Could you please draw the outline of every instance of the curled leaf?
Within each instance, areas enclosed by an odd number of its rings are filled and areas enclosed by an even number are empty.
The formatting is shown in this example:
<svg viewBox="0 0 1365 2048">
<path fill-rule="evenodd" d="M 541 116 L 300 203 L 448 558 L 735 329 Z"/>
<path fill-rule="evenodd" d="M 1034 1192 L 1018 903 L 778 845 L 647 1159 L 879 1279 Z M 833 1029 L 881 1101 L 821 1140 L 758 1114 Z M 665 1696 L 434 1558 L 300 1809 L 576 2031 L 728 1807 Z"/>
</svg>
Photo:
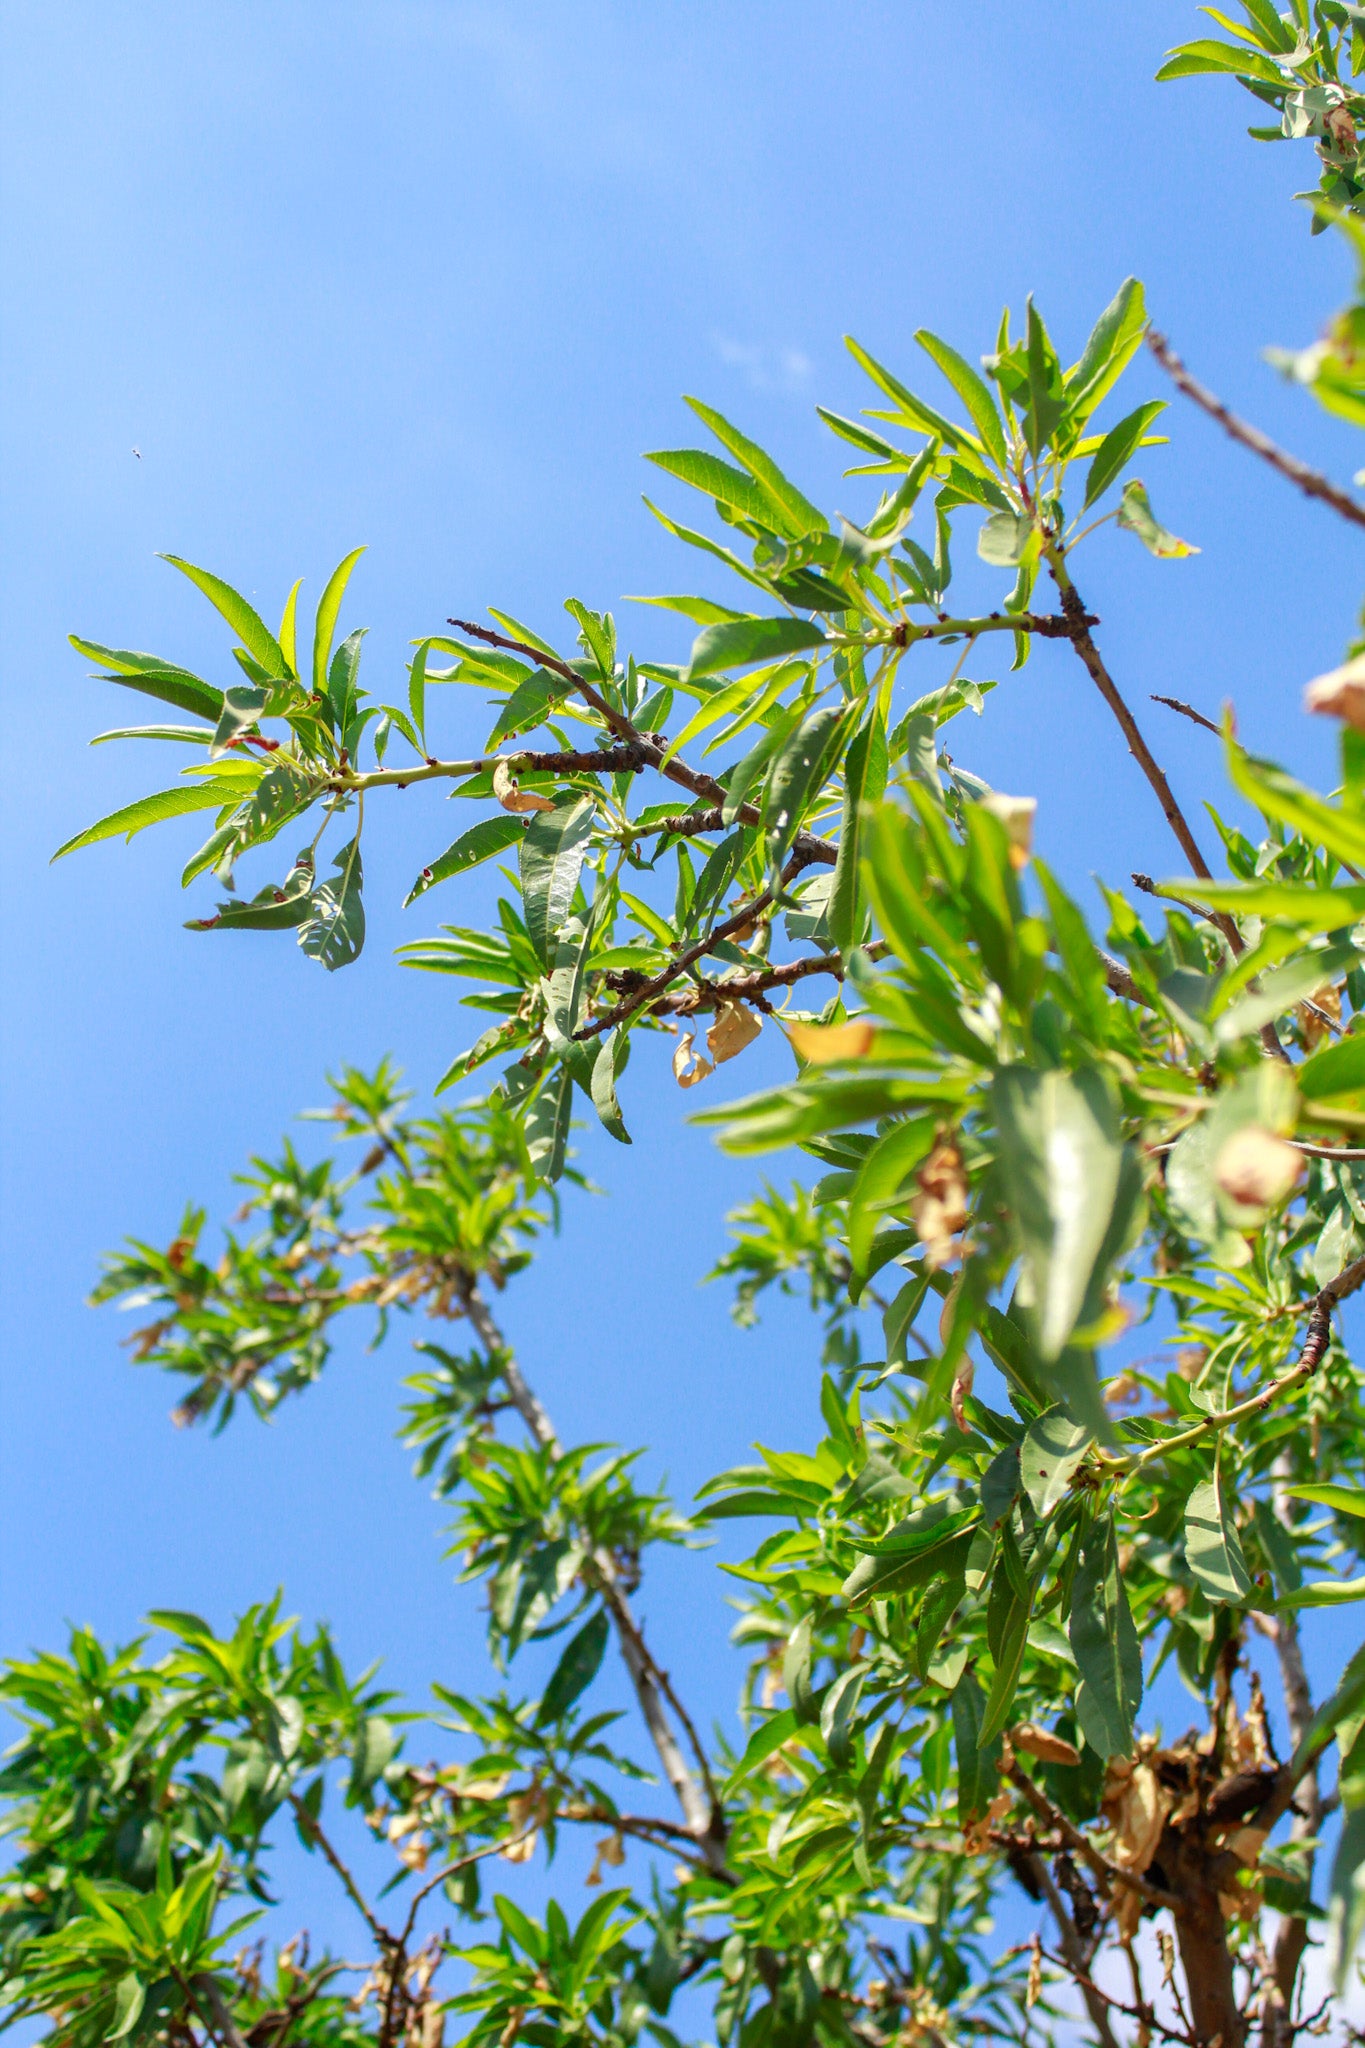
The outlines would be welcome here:
<svg viewBox="0 0 1365 2048">
<path fill-rule="evenodd" d="M 713 1063 L 701 1055 L 693 1053 L 694 1033 L 683 1033 L 673 1054 L 672 1069 L 679 1086 L 689 1088 L 705 1078 L 714 1071 Z"/>
<path fill-rule="evenodd" d="M 1071 1742 L 1033 1723 L 1027 1722 L 1014 1727 L 1010 1739 L 1013 1747 L 1042 1761 L 1067 1766 L 1077 1766 L 1080 1762 L 1080 1753 Z"/>
<path fill-rule="evenodd" d="M 707 1031 L 707 1047 L 716 1066 L 734 1057 L 761 1034 L 762 1018 L 742 1002 L 721 1000 L 718 1004 L 715 1019 Z"/>
<path fill-rule="evenodd" d="M 999 820 L 1004 827 L 1009 843 L 1010 864 L 1018 871 L 1027 865 L 1032 853 L 1033 826 L 1037 807 L 1037 799 L 1013 797 L 993 792 L 980 799 L 981 807 Z"/>
<path fill-rule="evenodd" d="M 1132 479 L 1125 487 L 1117 520 L 1118 525 L 1136 533 L 1149 552 L 1160 558 L 1171 559 L 1191 556 L 1201 551 L 1163 527 L 1153 514 L 1145 487 L 1139 479 Z"/>
<path fill-rule="evenodd" d="M 916 1191 L 911 1204 L 912 1219 L 925 1249 L 926 1264 L 935 1269 L 943 1268 L 954 1255 L 954 1241 L 966 1225 L 968 1185 L 956 1143 L 950 1135 L 941 1136 L 915 1176 Z"/>
<path fill-rule="evenodd" d="M 1334 670 L 1319 676 L 1307 685 L 1304 697 L 1304 710 L 1337 717 L 1356 731 L 1365 732 L 1365 656 L 1359 656 Z"/>
<path fill-rule="evenodd" d="M 537 793 L 521 790 L 519 781 L 506 757 L 499 757 L 493 770 L 493 794 L 504 810 L 514 813 L 548 812 L 556 808 L 551 800 Z"/>
</svg>

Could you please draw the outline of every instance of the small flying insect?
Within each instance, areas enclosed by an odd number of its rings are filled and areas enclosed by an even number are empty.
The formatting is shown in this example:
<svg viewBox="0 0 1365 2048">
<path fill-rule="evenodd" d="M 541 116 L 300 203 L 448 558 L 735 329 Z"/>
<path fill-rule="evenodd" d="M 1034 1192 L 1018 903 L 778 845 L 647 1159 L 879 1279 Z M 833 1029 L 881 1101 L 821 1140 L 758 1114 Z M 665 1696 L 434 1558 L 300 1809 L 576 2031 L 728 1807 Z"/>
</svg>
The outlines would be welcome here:
<svg viewBox="0 0 1365 2048">
<path fill-rule="evenodd" d="M 132 451 L 135 457 L 140 460 L 142 459 L 140 449 L 134 444 Z"/>
</svg>

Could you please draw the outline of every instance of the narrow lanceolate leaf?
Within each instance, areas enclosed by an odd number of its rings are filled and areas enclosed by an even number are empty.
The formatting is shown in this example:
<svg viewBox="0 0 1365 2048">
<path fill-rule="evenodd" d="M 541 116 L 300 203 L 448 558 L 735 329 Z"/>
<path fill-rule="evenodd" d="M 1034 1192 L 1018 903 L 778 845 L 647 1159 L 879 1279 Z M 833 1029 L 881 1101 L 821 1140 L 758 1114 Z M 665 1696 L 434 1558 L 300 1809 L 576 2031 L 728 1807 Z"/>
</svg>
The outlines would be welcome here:
<svg viewBox="0 0 1365 2048">
<path fill-rule="evenodd" d="M 128 838 L 149 826 L 177 816 L 240 801 L 244 793 L 240 782 L 209 780 L 153 793 L 122 808 L 82 831 L 59 847 L 52 857 L 53 861 L 71 852 L 119 835 Z"/>
<path fill-rule="evenodd" d="M 998 1789 L 1000 1746 L 999 1737 L 983 1743 L 981 1736 L 986 1704 L 982 1689 L 971 1672 L 965 1671 L 952 1694 L 952 1723 L 958 1775 L 958 1816 L 960 1824 L 965 1825 L 985 1814 Z"/>
<path fill-rule="evenodd" d="M 201 590 L 232 628 L 248 653 L 273 678 L 282 678 L 289 674 L 289 665 L 279 644 L 247 600 L 220 578 L 176 556 L 167 554 L 161 557 L 178 569 Z"/>
<path fill-rule="evenodd" d="M 1009 1204 L 1029 1269 L 1038 1346 L 1045 1361 L 1058 1358 L 1077 1324 L 1114 1211 L 1123 1160 L 1115 1110 L 1101 1074 L 1091 1069 L 1038 1071 L 1018 1065 L 1000 1069 L 992 1088 L 1000 1135 L 1000 1160 Z"/>
<path fill-rule="evenodd" d="M 1328 1966 L 1338 1996 L 1346 1989 L 1355 1956 L 1365 1930 L 1365 1807 L 1358 1807 L 1346 1814 L 1331 1872 L 1328 1912 Z"/>
<path fill-rule="evenodd" d="M 524 834 L 520 850 L 520 867 L 527 934 L 536 952 L 547 968 L 553 965 L 557 934 L 571 908 L 592 828 L 594 805 L 592 798 L 585 797 L 547 812 L 536 813 Z"/>
<path fill-rule="evenodd" d="M 851 742 L 845 764 L 845 799 L 839 849 L 827 910 L 827 923 L 832 945 L 844 954 L 860 939 L 864 918 L 861 879 L 863 805 L 878 802 L 885 790 L 889 761 L 884 719 L 878 709 Z"/>
<path fill-rule="evenodd" d="M 992 396 L 984 380 L 953 348 L 926 329 L 916 331 L 915 339 L 931 358 L 965 404 L 982 443 L 998 468 L 1004 471 L 1009 465 L 1002 423 Z"/>
<path fill-rule="evenodd" d="M 1308 1501 L 1356 1518 L 1365 1518 L 1365 1489 L 1326 1482 L 1287 1484 L 1284 1490 L 1292 1497 Z"/>
<path fill-rule="evenodd" d="M 592 1067 L 591 1092 L 593 1102 L 602 1123 L 609 1133 L 621 1143 L 632 1143 L 624 1122 L 616 1092 L 616 1080 L 629 1045 L 629 1035 L 615 1029 L 604 1036 Z"/>
<path fill-rule="evenodd" d="M 1292 1761 L 1292 1768 L 1297 1777 L 1327 1745 L 1342 1722 L 1355 1719 L 1365 1711 L 1365 1645 L 1350 1659 L 1334 1692 L 1317 1711 L 1308 1729 L 1296 1748 Z"/>
<path fill-rule="evenodd" d="M 1141 443 L 1151 423 L 1166 409 L 1163 401 L 1150 401 L 1131 412 L 1105 435 L 1091 462 L 1087 475 L 1083 509 L 1093 504 L 1115 480 Z"/>
<path fill-rule="evenodd" d="M 695 642 L 683 682 L 719 673 L 731 668 L 747 666 L 825 645 L 825 634 L 813 622 L 787 616 L 753 617 L 722 621 L 705 628 Z"/>
<path fill-rule="evenodd" d="M 566 1714 L 591 1683 L 600 1668 L 610 1636 L 610 1624 L 605 1609 L 598 1609 L 571 1638 L 561 1655 L 542 1696 L 536 1718 L 541 1725 L 553 1722 Z"/>
<path fill-rule="evenodd" d="M 1201 552 L 1198 547 L 1182 539 L 1161 525 L 1153 514 L 1145 487 L 1140 479 L 1131 479 L 1125 487 L 1117 520 L 1118 525 L 1134 532 L 1153 556 L 1170 559 L 1187 557 Z"/>
<path fill-rule="evenodd" d="M 320 695 L 325 695 L 328 687 L 328 673 L 335 630 L 346 588 L 354 568 L 364 550 L 363 546 L 352 550 L 336 568 L 325 587 L 319 602 L 315 625 L 313 656 L 313 690 Z"/>
<path fill-rule="evenodd" d="M 1069 421 L 1075 428 L 1084 424 L 1108 393 L 1141 344 L 1147 323 L 1144 290 L 1139 280 L 1129 276 L 1094 326 L 1081 359 L 1066 379 Z"/>
<path fill-rule="evenodd" d="M 826 531 L 826 523 L 822 514 L 790 481 L 767 453 L 718 412 L 695 398 L 688 397 L 685 402 L 755 480 L 768 499 L 779 526 L 791 538 L 800 538 L 809 533 Z"/>
<path fill-rule="evenodd" d="M 541 1178 L 554 1183 L 562 1174 L 567 1150 L 573 1077 L 566 1067 L 553 1072 L 542 1085 L 526 1114 L 524 1128 L 529 1159 L 533 1169 Z"/>
<path fill-rule="evenodd" d="M 300 929 L 299 944 L 304 953 L 332 971 L 355 961 L 364 945 L 365 923 L 362 890 L 363 880 L 359 836 L 340 849 L 334 860 L 334 873 L 312 893 L 308 917 Z"/>
<path fill-rule="evenodd" d="M 1220 1467 L 1216 1464 L 1212 1477 L 1192 1490 L 1184 1513 L 1186 1560 L 1193 1576 L 1211 1601 L 1224 1604 L 1241 1604 L 1250 1594 L 1251 1582 L 1242 1546 L 1223 1491 Z"/>
<path fill-rule="evenodd" d="M 293 678 L 297 678 L 297 607 L 298 595 L 303 579 L 299 578 L 295 581 L 288 594 L 284 608 L 278 639 L 278 643 L 284 656 L 287 674 Z"/>
<path fill-rule="evenodd" d="M 811 1683 L 812 1661 L 812 1617 L 806 1616 L 797 1626 L 790 1637 L 784 1656 L 782 1680 L 792 1711 L 798 1723 L 813 1723 L 819 1718 Z"/>
<path fill-rule="evenodd" d="M 520 819 L 512 814 L 482 820 L 463 833 L 429 866 L 424 869 L 404 900 L 405 908 L 438 883 L 477 865 L 520 840 L 524 835 L 525 828 Z"/>
<path fill-rule="evenodd" d="M 101 676 L 99 680 L 112 680 L 215 723 L 221 710 L 222 692 L 191 673 L 151 655 L 131 650 L 111 649 L 70 634 L 69 642 L 76 651 L 112 673 Z"/>
<path fill-rule="evenodd" d="M 1039 1517 L 1046 1517 L 1067 1493 L 1073 1475 L 1085 1457 L 1092 1439 L 1088 1429 L 1076 1423 L 1061 1408 L 1053 1408 L 1038 1418 L 1027 1431 L 1020 1453 L 1020 1473 L 1022 1485 Z"/>
<path fill-rule="evenodd" d="M 1101 1756 L 1130 1756 L 1134 1719 L 1143 1694 L 1141 1653 L 1123 1582 L 1112 1513 L 1086 1531 L 1073 1583 L 1069 1638 L 1081 1678 L 1076 1700 L 1076 1713 L 1087 1742 Z"/>
</svg>

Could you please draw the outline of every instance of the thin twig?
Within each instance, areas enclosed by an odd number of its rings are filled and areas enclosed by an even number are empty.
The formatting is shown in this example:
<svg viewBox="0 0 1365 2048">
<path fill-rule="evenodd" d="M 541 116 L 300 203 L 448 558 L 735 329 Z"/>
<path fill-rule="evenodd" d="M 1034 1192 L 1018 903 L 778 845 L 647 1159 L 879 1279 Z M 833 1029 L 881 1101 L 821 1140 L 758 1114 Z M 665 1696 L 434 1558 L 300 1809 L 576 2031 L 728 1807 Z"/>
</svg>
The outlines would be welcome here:
<svg viewBox="0 0 1365 2048">
<path fill-rule="evenodd" d="M 1218 737 L 1222 737 L 1221 728 L 1193 707 L 1181 700 L 1156 693 L 1151 693 L 1151 700 L 1171 709 Z"/>
<path fill-rule="evenodd" d="M 1110 1885 L 1118 1883 L 1136 1892 L 1150 1904 L 1176 1910 L 1181 1902 L 1176 1895 L 1113 1862 L 1096 1849 L 1087 1836 L 1058 1809 L 1016 1762 L 1003 1773 L 1023 1794 L 1037 1816 L 1059 1833 L 1069 1846 L 1081 1854 L 1107 1890 Z"/>
<path fill-rule="evenodd" d="M 580 1026 L 572 1035 L 576 1041 L 586 1041 L 608 1031 L 657 999 L 681 973 L 712 950 L 717 942 L 728 938 L 756 922 L 775 902 L 776 890 L 769 888 L 743 905 L 701 938 L 684 949 L 669 964 L 621 999 L 611 1011 Z M 794 850 L 782 872 L 783 885 L 793 879 L 811 857 Z"/>
<path fill-rule="evenodd" d="M 452 618 L 447 622 L 494 647 L 524 656 L 566 680 L 619 739 L 640 750 L 647 764 L 710 805 L 724 805 L 726 793 L 723 785 L 709 775 L 692 769 L 676 757 L 665 760 L 666 747 L 652 735 L 642 732 L 570 664 L 535 647 L 466 620 Z M 799 834 L 795 844 L 803 849 L 807 860 L 833 865 L 838 849 L 811 834 Z M 756 807 L 744 804 L 736 814 L 740 822 L 753 825 L 760 821 Z"/>
<path fill-rule="evenodd" d="M 1107 2007 L 1088 1977 L 1088 1957 L 1074 1920 L 1042 1855 L 1036 1851 L 1026 1859 L 1039 1889 L 1044 1895 L 1058 1927 L 1064 1965 L 1080 1989 L 1091 2021 L 1102 2048 L 1118 2048 L 1109 2020 Z"/>
<path fill-rule="evenodd" d="M 1220 425 L 1230 437 L 1253 452 L 1304 493 L 1323 502 L 1353 524 L 1365 526 L 1365 507 L 1319 472 L 1275 444 L 1262 431 L 1239 418 L 1206 387 L 1193 377 L 1163 335 L 1150 328 L 1146 336 L 1149 348 L 1175 384 L 1189 398 Z"/>
<path fill-rule="evenodd" d="M 1198 2048 L 1191 2033 L 1176 2032 L 1164 2024 L 1148 2006 L 1140 2010 L 1117 1998 L 1095 1982 L 1088 1974 L 1072 1971 L 1082 1989 L 1091 1991 L 1109 2007 L 1161 2034 L 1164 2039 L 1180 2044 L 1182 2048 Z M 1044 1949 L 1044 1954 L 1055 1967 L 1068 1968 L 1063 1958 L 1051 1955 Z"/>
<path fill-rule="evenodd" d="M 342 1860 L 319 1823 L 309 1811 L 300 1796 L 290 1790 L 287 1797 L 300 1829 L 319 1847 L 349 1896 L 364 1918 L 381 1950 L 388 1951 L 395 1944 L 395 1936 L 377 1918 L 367 1903 L 354 1878 Z"/>
</svg>

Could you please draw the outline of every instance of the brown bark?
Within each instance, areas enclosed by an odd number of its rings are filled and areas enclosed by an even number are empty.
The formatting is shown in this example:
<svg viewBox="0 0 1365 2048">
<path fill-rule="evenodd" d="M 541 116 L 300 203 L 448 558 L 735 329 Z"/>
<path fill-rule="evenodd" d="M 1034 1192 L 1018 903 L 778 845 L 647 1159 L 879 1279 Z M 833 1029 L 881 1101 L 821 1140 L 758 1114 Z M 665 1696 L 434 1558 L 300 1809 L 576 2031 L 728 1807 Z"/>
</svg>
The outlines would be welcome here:
<svg viewBox="0 0 1365 2048">
<path fill-rule="evenodd" d="M 1182 1895 L 1182 1906 L 1173 1918 L 1185 1981 L 1187 2002 L 1196 2042 L 1203 2048 L 1244 2048 L 1245 2029 L 1237 2001 L 1232 1960 L 1216 1886 L 1210 1881 L 1204 1845 L 1192 1840 L 1180 1843 L 1177 1871 L 1172 1874 L 1174 1888 Z"/>
</svg>

